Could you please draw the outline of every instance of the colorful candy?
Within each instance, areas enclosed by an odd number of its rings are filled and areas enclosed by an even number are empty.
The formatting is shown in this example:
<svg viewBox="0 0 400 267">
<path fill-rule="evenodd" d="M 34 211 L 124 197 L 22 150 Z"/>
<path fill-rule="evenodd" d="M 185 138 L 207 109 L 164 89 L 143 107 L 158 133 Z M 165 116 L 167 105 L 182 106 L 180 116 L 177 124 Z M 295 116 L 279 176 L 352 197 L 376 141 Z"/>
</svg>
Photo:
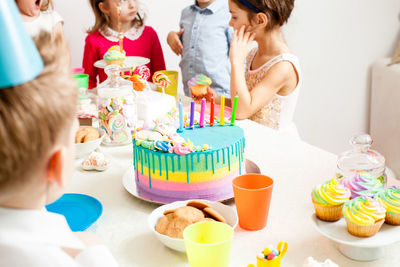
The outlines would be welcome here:
<svg viewBox="0 0 400 267">
<path fill-rule="evenodd" d="M 140 76 L 142 79 L 147 80 L 150 76 L 151 75 L 150 70 L 146 65 L 141 65 L 143 66 L 139 66 L 133 67 L 131 68 L 130 73 L 131 76 L 135 74 Z"/>
<path fill-rule="evenodd" d="M 156 141 L 155 140 L 154 145 L 155 148 L 164 152 L 168 152 L 169 151 L 171 147 L 171 143 L 170 143 L 166 141 Z"/>
<path fill-rule="evenodd" d="M 170 81 L 167 75 L 163 74 L 165 73 L 157 72 L 159 73 L 155 73 L 152 78 L 154 84 L 158 87 L 162 88 L 164 93 L 164 89 L 169 86 L 171 82 Z"/>
<path fill-rule="evenodd" d="M 104 99 L 100 104 L 99 111 L 100 127 L 106 132 L 110 142 L 117 143 L 126 143 L 130 141 L 130 130 L 124 112 L 124 107 L 127 107 L 125 98 L 121 98 L 115 97 L 116 98 Z"/>
<path fill-rule="evenodd" d="M 266 247 L 262 253 L 257 256 L 261 259 L 270 260 L 272 260 L 279 256 L 280 254 L 280 252 L 275 248 L 271 245 L 270 245 Z"/>
</svg>

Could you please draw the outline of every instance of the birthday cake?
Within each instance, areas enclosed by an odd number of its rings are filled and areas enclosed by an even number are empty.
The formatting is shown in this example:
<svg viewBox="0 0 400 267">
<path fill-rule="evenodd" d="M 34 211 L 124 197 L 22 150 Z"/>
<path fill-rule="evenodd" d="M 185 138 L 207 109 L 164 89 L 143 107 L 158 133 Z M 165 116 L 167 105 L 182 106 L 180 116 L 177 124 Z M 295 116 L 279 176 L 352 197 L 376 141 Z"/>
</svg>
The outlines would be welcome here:
<svg viewBox="0 0 400 267">
<path fill-rule="evenodd" d="M 233 198 L 232 179 L 245 173 L 244 154 L 245 141 L 243 130 L 238 126 L 227 124 L 222 125 L 218 124 L 211 126 L 207 123 L 203 128 L 195 124 L 193 129 L 185 127 L 182 132 L 177 132 L 176 127 L 163 123 L 159 123 L 150 129 L 138 130 L 134 133 L 133 152 L 134 158 L 135 180 L 138 194 L 142 198 L 157 202 L 168 203 L 175 201 L 191 199 L 203 199 L 218 201 Z M 170 121 L 174 121 L 174 116 L 170 116 Z"/>
</svg>

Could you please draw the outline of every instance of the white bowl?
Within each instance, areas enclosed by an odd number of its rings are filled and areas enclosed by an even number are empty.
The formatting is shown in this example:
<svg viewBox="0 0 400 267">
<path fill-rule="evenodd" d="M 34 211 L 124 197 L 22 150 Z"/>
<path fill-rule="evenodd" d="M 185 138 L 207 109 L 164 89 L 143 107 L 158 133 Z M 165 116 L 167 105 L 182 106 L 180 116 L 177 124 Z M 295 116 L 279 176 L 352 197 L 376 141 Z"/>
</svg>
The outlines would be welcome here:
<svg viewBox="0 0 400 267">
<path fill-rule="evenodd" d="M 89 154 L 99 147 L 103 139 L 105 133 L 103 132 L 105 131 L 100 131 L 96 128 L 99 132 L 100 136 L 100 138 L 84 143 L 75 143 L 75 158 L 81 158 Z"/>
<path fill-rule="evenodd" d="M 148 220 L 148 224 L 152 231 L 159 240 L 166 246 L 174 250 L 182 252 L 186 251 L 183 239 L 174 238 L 158 233 L 155 229 L 155 227 L 158 222 L 163 216 L 164 211 L 169 210 L 175 209 L 179 207 L 185 206 L 188 202 L 193 200 L 188 200 L 186 201 L 179 201 L 164 205 L 157 208 L 149 215 Z M 204 200 L 198 200 L 208 204 L 215 210 L 221 214 L 232 228 L 236 227 L 238 223 L 238 217 L 235 209 L 229 206 L 223 204 L 219 202 Z"/>
</svg>

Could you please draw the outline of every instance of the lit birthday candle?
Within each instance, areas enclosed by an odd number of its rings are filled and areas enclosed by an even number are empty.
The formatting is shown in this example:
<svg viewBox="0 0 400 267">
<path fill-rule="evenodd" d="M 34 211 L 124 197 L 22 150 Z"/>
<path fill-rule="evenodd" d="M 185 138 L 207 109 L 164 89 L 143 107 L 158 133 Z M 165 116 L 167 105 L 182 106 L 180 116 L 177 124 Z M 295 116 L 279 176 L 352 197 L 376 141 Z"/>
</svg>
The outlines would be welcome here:
<svg viewBox="0 0 400 267">
<path fill-rule="evenodd" d="M 234 125 L 235 122 L 236 108 L 237 110 L 238 96 L 237 94 L 234 98 L 233 106 L 232 108 L 231 121 L 231 125 Z"/>
<path fill-rule="evenodd" d="M 210 102 L 210 126 L 213 126 L 214 122 L 214 97 L 211 97 Z"/>
<path fill-rule="evenodd" d="M 183 132 L 183 106 L 181 101 L 179 101 L 179 130 L 177 131 L 182 132 Z"/>
<path fill-rule="evenodd" d="M 190 121 L 189 127 L 192 129 L 194 128 L 194 119 L 195 107 L 195 103 L 193 100 L 191 103 Z"/>
<path fill-rule="evenodd" d="M 220 125 L 223 126 L 224 124 L 224 116 L 225 100 L 225 96 L 222 95 L 221 97 L 220 112 Z"/>
<path fill-rule="evenodd" d="M 203 99 L 202 97 L 201 104 L 200 118 L 199 125 L 200 127 L 204 127 L 204 121 L 205 105 L 206 101 L 204 97 Z"/>
</svg>

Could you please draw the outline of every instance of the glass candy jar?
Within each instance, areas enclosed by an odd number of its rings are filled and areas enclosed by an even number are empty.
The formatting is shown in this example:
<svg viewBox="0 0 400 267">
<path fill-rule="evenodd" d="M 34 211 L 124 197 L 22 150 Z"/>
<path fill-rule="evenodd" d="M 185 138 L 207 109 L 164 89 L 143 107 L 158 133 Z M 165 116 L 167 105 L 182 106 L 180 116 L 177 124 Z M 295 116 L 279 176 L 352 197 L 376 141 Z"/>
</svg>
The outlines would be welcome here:
<svg viewBox="0 0 400 267">
<path fill-rule="evenodd" d="M 373 141 L 370 135 L 366 134 L 363 134 L 354 136 L 350 139 L 350 143 L 354 148 L 339 155 L 337 165 L 337 177 L 346 177 L 351 175 L 355 173 L 365 173 L 371 176 L 376 178 L 383 179 L 385 185 L 386 185 L 385 162 L 385 158 L 381 154 L 374 150 L 370 149 Z"/>
<path fill-rule="evenodd" d="M 136 99 L 132 87 L 132 83 L 120 77 L 121 68 L 116 65 L 110 65 L 105 68 L 105 72 L 108 76 L 107 80 L 106 80 L 98 86 L 98 115 L 100 129 L 105 130 L 105 136 L 102 142 L 107 145 L 122 145 L 129 144 L 132 140 L 131 135 L 135 127 L 137 119 L 136 104 Z"/>
</svg>

